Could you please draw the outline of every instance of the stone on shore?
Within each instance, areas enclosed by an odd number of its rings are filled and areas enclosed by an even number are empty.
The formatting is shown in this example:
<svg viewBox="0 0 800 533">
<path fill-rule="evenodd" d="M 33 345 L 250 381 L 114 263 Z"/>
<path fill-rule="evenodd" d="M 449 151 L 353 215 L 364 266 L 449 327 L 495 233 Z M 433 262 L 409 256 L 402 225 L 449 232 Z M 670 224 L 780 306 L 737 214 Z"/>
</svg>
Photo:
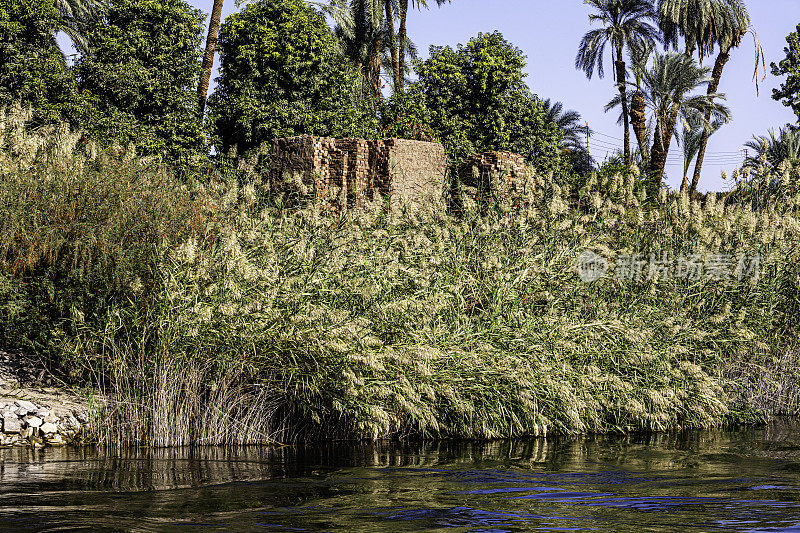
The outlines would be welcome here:
<svg viewBox="0 0 800 533">
<path fill-rule="evenodd" d="M 5 412 L 2 416 L 3 428 L 3 432 L 8 434 L 11 433 L 18 433 L 22 430 L 21 423 L 16 413 L 10 412 Z"/>
<path fill-rule="evenodd" d="M 14 402 L 18 409 L 17 413 L 23 416 L 26 414 L 33 414 L 37 413 L 39 408 L 33 403 L 29 401 L 23 400 L 17 400 Z M 24 413 L 20 411 L 25 411 Z"/>
</svg>

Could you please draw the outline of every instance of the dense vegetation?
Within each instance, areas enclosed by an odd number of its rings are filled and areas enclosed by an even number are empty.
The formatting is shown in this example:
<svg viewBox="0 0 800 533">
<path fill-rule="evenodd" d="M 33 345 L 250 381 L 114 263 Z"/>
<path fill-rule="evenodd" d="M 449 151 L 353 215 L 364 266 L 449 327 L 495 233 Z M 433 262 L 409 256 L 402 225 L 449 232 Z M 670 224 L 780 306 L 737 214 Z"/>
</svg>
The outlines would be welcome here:
<svg viewBox="0 0 800 533">
<path fill-rule="evenodd" d="M 348 63 L 341 61 L 335 51 L 334 39 L 322 14 L 298 0 L 263 0 L 248 4 L 242 11 L 227 18 L 220 30 L 220 75 L 216 91 L 209 101 L 210 119 L 217 146 L 227 152 L 233 145 L 242 151 L 257 149 L 274 138 L 305 134 L 336 137 L 374 137 L 375 118 L 354 93 L 356 73 Z"/>
<path fill-rule="evenodd" d="M 296 211 L 275 210 L 265 199 L 260 175 L 246 161 L 203 171 L 184 181 L 152 161 L 88 149 L 72 151 L 84 141 L 64 129 L 48 136 L 26 134 L 18 114 L 4 116 L 0 277 L 0 341 L 37 352 L 75 381 L 107 391 L 111 398 L 106 438 L 163 445 L 348 437 L 501 437 L 563 432 L 657 430 L 751 420 L 774 408 L 797 414 L 797 319 L 800 285 L 797 256 L 800 233 L 800 172 L 786 164 L 777 175 L 763 166 L 727 198 L 711 195 L 702 204 L 683 195 L 648 203 L 643 183 L 617 173 L 592 177 L 573 200 L 550 178 L 532 173 L 524 205 L 482 218 L 473 206 L 459 219 L 437 204 L 418 211 L 397 211 L 378 203 L 365 210 L 330 215 L 313 208 Z M 584 250 L 593 250 L 614 262 L 629 254 L 715 257 L 761 256 L 760 274 L 713 276 L 608 277 L 593 283 L 582 282 L 574 265 Z"/>
<path fill-rule="evenodd" d="M 198 80 L 203 16 L 199 10 L 193 9 L 183 0 L 112 0 L 108 2 L 106 17 L 91 25 L 88 35 L 92 43 L 92 52 L 79 58 L 75 69 L 79 90 L 84 101 L 82 126 L 98 141 L 106 145 L 116 142 L 123 145 L 134 143 L 140 153 L 148 155 L 166 153 L 167 159 L 176 161 L 208 152 L 197 110 L 196 86 Z"/>
<path fill-rule="evenodd" d="M 109 397 L 99 437 L 108 441 L 165 445 L 266 442 L 324 438 L 443 437 L 488 438 L 561 433 L 648 431 L 754 421 L 773 411 L 800 415 L 797 317 L 800 312 L 800 136 L 790 127 L 753 140 L 754 155 L 734 176 L 735 189 L 727 195 L 695 194 L 707 138 L 732 116 L 717 91 L 725 64 L 751 28 L 740 0 L 590 0 L 598 27 L 584 37 L 575 64 L 589 75 L 602 74 L 611 48 L 616 95 L 607 109 L 620 108 L 626 148 L 597 169 L 581 145 L 580 116 L 536 95 L 524 81 L 525 55 L 498 32 L 478 35 L 462 46 L 433 46 L 427 59 L 417 59 L 406 29 L 408 9 L 427 5 L 413 0 L 355 0 L 328 5 L 332 29 L 319 9 L 301 0 L 255 0 L 224 20 L 201 67 L 202 15 L 183 0 L 0 1 L 0 343 L 36 354 L 58 377 Z M 477 150 L 517 150 L 531 162 L 520 203 L 482 210 L 450 188 L 464 212 L 454 217 L 444 201 L 412 210 L 376 203 L 360 211 L 323 212 L 318 205 L 292 211 L 275 206 L 265 182 L 266 146 L 273 137 L 303 133 L 339 136 L 397 136 L 442 141 L 454 165 Z M 616 265 L 694 260 L 718 265 L 712 276 L 669 276 L 662 269 L 583 282 L 577 260 L 588 250 Z M 687 160 L 681 193 L 670 193 L 660 184 L 671 144 L 680 134 Z M 220 52 L 220 78 L 204 112 L 204 84 L 214 52 Z M 60 53 L 55 38 L 64 30 L 81 52 L 74 66 Z M 795 101 L 790 47 L 780 99 Z M 385 97 L 381 77 L 389 72 L 393 94 Z M 713 70 L 697 62 L 716 53 Z M 745 270 L 738 258 L 761 258 Z"/>
</svg>

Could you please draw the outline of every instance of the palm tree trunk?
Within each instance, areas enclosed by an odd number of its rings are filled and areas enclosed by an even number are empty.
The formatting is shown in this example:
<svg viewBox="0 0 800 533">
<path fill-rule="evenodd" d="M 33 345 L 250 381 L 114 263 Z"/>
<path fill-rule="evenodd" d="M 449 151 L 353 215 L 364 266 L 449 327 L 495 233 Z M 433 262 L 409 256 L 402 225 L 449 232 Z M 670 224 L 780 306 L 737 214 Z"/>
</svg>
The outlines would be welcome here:
<svg viewBox="0 0 800 533">
<path fill-rule="evenodd" d="M 700 142 L 693 178 L 689 192 L 690 196 L 694 195 L 698 186 L 701 174 L 707 147 L 710 135 L 710 131 L 704 130 Z M 708 86 L 707 94 L 710 95 L 717 93 L 724 68 L 730 58 L 730 47 L 728 49 L 721 51 L 716 60 L 714 68 L 712 72 L 712 78 Z M 710 119 L 710 112 L 706 112 L 705 117 L 707 123 Z"/>
<path fill-rule="evenodd" d="M 398 80 L 399 83 L 395 90 L 401 91 L 404 89 L 405 79 L 406 46 L 407 36 L 407 30 L 406 26 L 409 0 L 399 0 L 400 17 L 400 21 L 398 37 L 399 45 L 398 70 L 399 77 Z"/>
<path fill-rule="evenodd" d="M 394 89 L 398 91 L 401 84 L 400 79 L 400 74 L 398 55 L 398 50 L 394 26 L 393 13 L 391 5 L 391 0 L 384 0 L 385 12 L 389 37 L 389 43 L 392 59 L 393 79 Z"/>
<path fill-rule="evenodd" d="M 376 44 L 376 50 L 373 59 L 372 65 L 373 73 L 372 71 L 374 86 L 374 101 L 376 105 L 381 101 L 383 96 L 382 91 L 381 71 L 382 69 L 382 54 L 384 46 L 382 37 L 378 37 Z"/>
<path fill-rule="evenodd" d="M 626 80 L 626 66 L 624 61 L 618 59 L 615 63 L 616 67 L 616 75 L 618 87 L 621 97 L 624 127 L 624 154 L 626 165 L 630 165 L 631 161 L 630 140 L 630 129 L 629 112 L 627 99 Z M 622 56 L 622 50 L 618 48 L 617 53 L 618 58 Z"/>
<path fill-rule="evenodd" d="M 631 101 L 631 107 L 630 114 L 632 127 L 634 131 L 642 158 L 645 163 L 649 160 L 650 156 L 647 135 L 646 102 L 643 93 L 638 89 L 633 95 Z"/>
<path fill-rule="evenodd" d="M 199 115 L 202 119 L 204 113 L 216 47 L 220 25 L 221 16 L 224 0 L 214 0 L 209 26 L 205 50 L 202 64 L 201 75 L 198 86 L 198 93 Z"/>
<path fill-rule="evenodd" d="M 655 181 L 656 191 L 660 190 L 663 180 L 664 172 L 674 130 L 679 110 L 676 108 L 672 108 L 667 115 L 661 114 L 658 118 L 658 123 L 654 143 L 651 151 L 650 168 L 651 173 Z"/>
</svg>

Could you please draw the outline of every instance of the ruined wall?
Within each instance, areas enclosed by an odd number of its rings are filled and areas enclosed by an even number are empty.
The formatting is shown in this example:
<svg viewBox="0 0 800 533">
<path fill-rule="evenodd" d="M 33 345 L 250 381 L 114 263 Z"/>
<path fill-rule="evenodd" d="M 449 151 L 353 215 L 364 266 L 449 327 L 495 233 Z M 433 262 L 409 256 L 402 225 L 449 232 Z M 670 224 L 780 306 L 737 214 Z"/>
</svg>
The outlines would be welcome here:
<svg viewBox="0 0 800 533">
<path fill-rule="evenodd" d="M 487 151 L 473 156 L 460 165 L 458 169 L 459 178 L 465 195 L 472 197 L 483 210 L 492 205 L 501 205 L 518 200 L 524 192 L 524 181 L 527 169 L 526 162 L 521 155 L 510 152 Z"/>
<path fill-rule="evenodd" d="M 388 139 L 380 142 L 386 155 L 384 160 L 388 166 L 386 169 L 379 169 L 377 176 L 389 176 L 389 186 L 382 184 L 382 194 L 388 194 L 392 204 L 409 203 L 430 203 L 441 198 L 446 179 L 447 159 L 444 148 L 441 144 L 419 141 L 400 139 Z"/>
<path fill-rule="evenodd" d="M 294 201 L 303 201 L 327 198 L 332 194 L 331 187 L 343 186 L 343 178 L 341 170 L 343 162 L 341 156 L 335 148 L 335 139 L 307 136 L 275 139 L 272 144 L 270 155 L 270 169 L 269 180 L 273 192 L 286 195 Z"/>
<path fill-rule="evenodd" d="M 315 201 L 335 207 L 358 207 L 366 202 L 388 198 L 392 204 L 429 202 L 441 195 L 444 184 L 447 164 L 444 148 L 441 144 L 398 139 L 376 140 L 323 138 L 310 136 L 274 139 L 270 158 L 270 183 L 273 191 L 283 195 L 293 203 Z"/>
</svg>

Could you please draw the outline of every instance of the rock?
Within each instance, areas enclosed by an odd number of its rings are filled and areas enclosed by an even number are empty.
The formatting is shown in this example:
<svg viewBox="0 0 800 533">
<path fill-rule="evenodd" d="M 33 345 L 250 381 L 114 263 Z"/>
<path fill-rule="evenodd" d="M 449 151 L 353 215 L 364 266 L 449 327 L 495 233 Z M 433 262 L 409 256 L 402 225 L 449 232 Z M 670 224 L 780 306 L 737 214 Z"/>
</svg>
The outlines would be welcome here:
<svg viewBox="0 0 800 533">
<path fill-rule="evenodd" d="M 12 412 L 6 412 L 2 414 L 3 428 L 3 432 L 8 434 L 11 433 L 19 433 L 21 430 L 21 422 L 16 414 Z"/>
<path fill-rule="evenodd" d="M 23 400 L 16 400 L 14 403 L 19 409 L 24 410 L 28 413 L 35 413 L 40 409 L 34 403 L 29 401 Z"/>
<path fill-rule="evenodd" d="M 31 417 L 26 418 L 26 422 L 29 427 L 33 428 L 37 428 L 43 425 L 43 420 L 37 416 L 33 416 Z"/>
<path fill-rule="evenodd" d="M 44 419 L 45 419 L 50 416 L 50 411 L 47 409 L 42 408 L 37 411 L 36 415 Z"/>
<path fill-rule="evenodd" d="M 52 434 L 59 433 L 59 429 L 60 429 L 58 425 L 54 423 L 45 421 L 40 427 L 40 431 L 44 434 Z"/>
<path fill-rule="evenodd" d="M 50 422 L 46 422 L 40 426 L 40 431 L 45 434 L 53 434 L 58 432 L 58 427 L 54 424 Z"/>
<path fill-rule="evenodd" d="M 54 434 L 56 435 L 49 436 L 45 438 L 46 443 L 52 446 L 64 446 L 67 444 L 67 440 L 63 436 L 59 434 Z"/>
</svg>

